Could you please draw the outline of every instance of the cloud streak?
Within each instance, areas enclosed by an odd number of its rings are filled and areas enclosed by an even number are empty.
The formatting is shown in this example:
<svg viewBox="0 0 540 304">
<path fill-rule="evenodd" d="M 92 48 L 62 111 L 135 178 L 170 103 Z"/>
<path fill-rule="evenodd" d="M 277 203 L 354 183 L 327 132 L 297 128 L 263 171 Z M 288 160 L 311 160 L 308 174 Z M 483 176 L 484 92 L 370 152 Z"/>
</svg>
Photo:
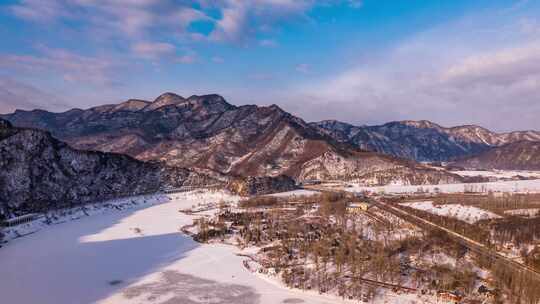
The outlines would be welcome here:
<svg viewBox="0 0 540 304">
<path fill-rule="evenodd" d="M 24 109 L 28 110 L 45 107 L 54 111 L 64 109 L 69 106 L 66 102 L 59 97 L 27 84 L 8 77 L 0 77 L 0 113 L 6 113 L 11 112 L 17 109 Z"/>
<path fill-rule="evenodd" d="M 0 67 L 18 73 L 27 74 L 32 76 L 43 75 L 49 78 L 54 75 L 58 76 L 66 82 L 79 83 L 85 83 L 98 86 L 114 86 L 119 84 L 115 79 L 115 71 L 119 66 L 118 62 L 103 58 L 83 56 L 63 49 L 53 49 L 41 47 L 41 56 L 25 55 L 0 55 Z"/>
<path fill-rule="evenodd" d="M 443 81 L 460 86 L 488 85 L 497 86 L 510 86 L 528 79 L 537 78 L 540 76 L 540 43 L 531 43 L 526 45 L 470 57 L 448 68 L 442 75 Z"/>
<path fill-rule="evenodd" d="M 100 28 L 102 33 L 111 31 L 117 35 L 126 35 L 134 40 L 142 37 L 148 40 L 149 36 L 156 31 L 166 32 L 171 36 L 175 35 L 187 39 L 228 42 L 244 41 L 258 32 L 270 28 L 276 24 L 290 18 L 304 17 L 305 13 L 319 4 L 325 5 L 347 3 L 352 7 L 361 7 L 361 2 L 357 0 L 332 0 L 328 1 L 298 0 L 221 0 L 214 1 L 204 0 L 179 1 L 171 0 L 51 0 L 45 1 L 37 0 L 23 0 L 11 6 L 11 10 L 15 16 L 26 20 L 44 22 L 71 20 L 84 21 L 89 28 Z M 212 26 L 212 30 L 205 34 L 190 30 L 191 24 L 202 21 L 209 22 Z M 218 17 L 210 13 L 211 10 L 219 11 Z"/>
</svg>

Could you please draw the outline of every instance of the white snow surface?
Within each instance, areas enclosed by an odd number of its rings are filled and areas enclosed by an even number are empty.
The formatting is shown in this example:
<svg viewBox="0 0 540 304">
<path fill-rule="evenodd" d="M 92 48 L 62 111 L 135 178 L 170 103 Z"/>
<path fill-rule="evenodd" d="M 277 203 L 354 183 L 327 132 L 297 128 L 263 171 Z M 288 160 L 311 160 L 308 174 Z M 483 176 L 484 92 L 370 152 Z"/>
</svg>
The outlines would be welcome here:
<svg viewBox="0 0 540 304">
<path fill-rule="evenodd" d="M 519 171 L 497 170 L 484 171 L 476 170 L 465 170 L 463 171 L 453 171 L 451 172 L 463 176 L 467 176 L 471 177 L 478 176 L 488 177 L 503 178 L 511 178 L 517 176 L 521 176 L 529 178 L 540 178 L 540 171 Z"/>
<path fill-rule="evenodd" d="M 66 209 L 55 210 L 39 216 L 36 220 L 13 227 L 8 227 L 3 230 L 5 235 L 4 240 L 12 240 L 24 236 L 35 233 L 44 228 L 69 221 L 77 220 L 84 217 L 101 214 L 113 211 L 120 211 L 130 209 L 146 207 L 171 200 L 167 195 L 157 194 L 151 195 L 143 195 L 109 200 Z"/>
<path fill-rule="evenodd" d="M 458 204 L 454 204 L 434 205 L 432 201 L 423 201 L 421 202 L 403 203 L 399 205 L 401 205 L 410 207 L 415 209 L 420 210 L 426 211 L 433 214 L 455 218 L 472 224 L 480 220 L 487 219 L 500 218 L 500 216 L 491 212 L 473 206 L 469 206 Z"/>
<path fill-rule="evenodd" d="M 298 190 L 294 190 L 285 192 L 275 193 L 267 195 L 267 196 L 280 197 L 289 197 L 308 196 L 320 193 L 320 192 L 312 190 L 308 190 L 300 189 Z"/>
<path fill-rule="evenodd" d="M 236 201 L 240 198 L 220 192 L 214 193 L 189 192 L 161 196 L 151 203 L 131 204 L 132 208 L 108 209 L 71 219 L 66 217 L 64 222 L 54 225 L 37 224 L 36 232 L 10 241 L 0 249 L 0 268 L 3 278 L 0 287 L 1 303 L 36 304 L 71 304 L 98 303 L 105 304 L 144 303 L 236 303 L 241 304 L 300 303 L 323 304 L 350 302 L 334 297 L 288 289 L 273 281 L 252 273 L 242 266 L 243 258 L 236 255 L 238 250 L 231 246 L 214 244 L 200 244 L 179 232 L 180 227 L 191 224 L 194 217 L 177 211 L 199 204 L 221 201 Z M 414 303 L 416 295 L 401 296 L 380 296 L 377 303 Z"/>
<path fill-rule="evenodd" d="M 448 193 L 479 192 L 491 191 L 498 192 L 524 192 L 535 193 L 540 192 L 540 179 L 535 180 L 503 181 L 480 183 L 463 183 L 449 184 L 427 185 L 392 185 L 371 187 L 361 186 L 357 184 L 350 184 L 350 187 L 344 189 L 347 191 L 356 192 L 367 191 L 377 193 L 414 193 L 420 190 L 431 193 L 440 192 Z"/>
</svg>

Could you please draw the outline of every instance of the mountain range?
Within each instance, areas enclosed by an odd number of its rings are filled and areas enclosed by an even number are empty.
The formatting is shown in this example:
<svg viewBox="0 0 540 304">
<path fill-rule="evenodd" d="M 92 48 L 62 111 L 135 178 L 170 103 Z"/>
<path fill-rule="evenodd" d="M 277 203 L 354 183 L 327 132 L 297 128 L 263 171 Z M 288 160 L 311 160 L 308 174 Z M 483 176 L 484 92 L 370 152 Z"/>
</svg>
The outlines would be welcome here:
<svg viewBox="0 0 540 304">
<path fill-rule="evenodd" d="M 540 140 L 540 132 L 534 131 L 498 133 L 473 125 L 447 128 L 428 121 L 399 121 L 377 126 L 358 126 L 331 120 L 308 123 L 276 106 L 232 105 L 219 95 L 213 94 L 185 98 L 173 93 L 164 93 L 152 101 L 131 99 L 121 103 L 55 113 L 42 110 L 22 111 L 0 115 L 17 127 L 38 129 L 50 132 L 53 137 L 80 151 L 86 150 L 127 155 L 143 162 L 158 162 L 172 168 L 184 168 L 213 177 L 289 176 L 299 181 L 316 180 L 354 179 L 365 184 L 374 185 L 393 183 L 418 184 L 464 182 L 464 178 L 442 170 L 436 170 L 418 162 L 454 162 L 458 165 L 474 168 L 485 168 L 529 169 L 529 160 L 539 157 L 525 153 L 539 153 L 533 149 L 522 149 L 520 164 L 514 164 L 515 157 L 507 156 L 504 161 L 493 162 L 490 154 L 500 148 L 515 154 L 516 149 L 508 150 L 514 145 L 528 146 Z M 484 166 L 484 160 L 490 160 L 494 166 Z"/>
<path fill-rule="evenodd" d="M 531 142 L 540 141 L 540 131 L 521 131 L 506 133 L 497 133 L 475 125 L 469 125 L 446 128 L 432 122 L 424 120 L 420 121 L 398 121 L 376 126 L 356 126 L 334 120 L 320 121 L 311 124 L 340 142 L 346 142 L 363 149 L 423 162 L 432 162 L 437 161 L 447 162 L 479 154 L 495 148 L 519 142 Z"/>
<path fill-rule="evenodd" d="M 244 105 L 239 107 L 229 104 L 219 95 L 192 96 L 187 99 L 172 93 L 164 93 L 153 101 L 131 100 L 118 104 L 100 106 L 84 110 L 76 109 L 61 113 L 53 113 L 41 110 L 20 111 L 2 116 L 17 126 L 43 129 L 77 149 L 127 154 L 142 161 L 157 160 L 172 166 L 212 171 L 231 176 L 271 176 L 288 175 L 298 180 L 321 179 L 353 179 L 368 180 L 372 183 L 378 184 L 405 179 L 407 183 L 447 182 L 458 181 L 459 177 L 430 169 L 414 162 L 360 149 L 349 143 L 340 141 L 275 105 L 267 106 Z"/>
</svg>

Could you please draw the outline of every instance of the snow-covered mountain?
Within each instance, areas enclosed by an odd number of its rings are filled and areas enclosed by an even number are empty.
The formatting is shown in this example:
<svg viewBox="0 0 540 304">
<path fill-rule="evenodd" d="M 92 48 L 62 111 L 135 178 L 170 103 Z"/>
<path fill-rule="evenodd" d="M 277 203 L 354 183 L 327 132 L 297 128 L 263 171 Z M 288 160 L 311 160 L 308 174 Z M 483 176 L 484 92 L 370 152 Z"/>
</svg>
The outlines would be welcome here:
<svg viewBox="0 0 540 304">
<path fill-rule="evenodd" d="M 7 121 L 0 119 L 0 217 L 31 212 L 38 212 L 122 196 L 154 192 L 165 186 L 181 186 L 185 183 L 201 179 L 202 175 L 180 168 L 172 168 L 156 163 L 149 163 L 136 160 L 128 156 L 110 153 L 82 151 L 74 149 L 53 137 L 50 133 L 40 130 L 14 127 Z"/>
<path fill-rule="evenodd" d="M 480 154 L 460 160 L 454 164 L 467 168 L 482 169 L 518 170 L 540 170 L 540 142 L 524 141 L 520 141 L 493 148 Z"/>
<path fill-rule="evenodd" d="M 430 170 L 415 163 L 360 150 L 347 143 L 342 143 L 322 132 L 317 128 L 273 105 L 269 106 L 234 106 L 226 102 L 224 98 L 218 95 L 193 96 L 185 98 L 172 93 L 164 93 L 152 102 L 140 100 L 129 100 L 121 104 L 100 106 L 85 110 L 75 109 L 62 113 L 52 113 L 40 110 L 20 111 L 2 116 L 18 126 L 40 128 L 50 131 L 56 137 L 79 149 L 124 153 L 141 160 L 159 160 L 175 166 L 209 170 L 234 176 L 272 176 L 287 175 L 300 180 L 313 179 L 346 179 L 350 178 L 369 179 L 370 183 L 386 182 L 396 180 L 406 183 L 443 182 L 451 182 L 460 178 L 453 175 Z"/>
<path fill-rule="evenodd" d="M 356 126 L 333 120 L 328 120 L 310 124 L 338 141 L 349 143 L 361 148 L 386 154 L 421 161 L 446 161 L 479 154 L 492 148 L 520 141 L 540 141 L 540 131 L 529 131 L 505 133 L 496 133 L 478 126 L 470 125 L 446 128 L 429 121 L 398 121 L 375 126 Z"/>
</svg>

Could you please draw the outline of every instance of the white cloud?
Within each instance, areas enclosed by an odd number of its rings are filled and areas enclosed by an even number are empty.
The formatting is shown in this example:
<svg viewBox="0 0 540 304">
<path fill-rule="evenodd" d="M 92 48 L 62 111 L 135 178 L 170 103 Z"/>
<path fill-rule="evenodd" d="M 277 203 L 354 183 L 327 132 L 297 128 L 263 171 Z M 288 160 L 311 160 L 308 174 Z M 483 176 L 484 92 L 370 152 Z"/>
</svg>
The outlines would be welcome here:
<svg viewBox="0 0 540 304">
<path fill-rule="evenodd" d="M 57 18 L 62 15 L 68 14 L 62 10 L 63 3 L 55 0 L 48 1 L 34 0 L 23 0 L 20 4 L 14 5 L 10 8 L 13 14 L 21 18 L 36 21 L 48 21 L 53 20 Z"/>
<path fill-rule="evenodd" d="M 531 77 L 540 77 L 540 43 L 531 43 L 522 46 L 471 56 L 451 66 L 443 72 L 442 77 L 444 81 L 457 85 L 466 86 L 479 85 L 479 84 L 499 86 L 508 86 L 525 80 Z"/>
<path fill-rule="evenodd" d="M 132 45 L 132 50 L 137 56 L 148 59 L 156 59 L 160 57 L 169 56 L 175 53 L 176 49 L 174 45 L 168 43 L 158 42 L 140 42 Z"/>
<path fill-rule="evenodd" d="M 218 7 L 221 11 L 222 17 L 215 22 L 215 27 L 210 36 L 210 40 L 235 42 L 244 40 L 259 29 L 266 31 L 270 28 L 270 24 L 275 24 L 287 19 L 301 17 L 310 9 L 317 4 L 316 1 L 306 0 L 255 0 L 251 1 L 231 0 L 226 0 L 219 3 Z"/>
<path fill-rule="evenodd" d="M 76 21 L 87 33 L 96 37 L 128 40 L 132 42 L 143 43 L 147 40 L 153 40 L 157 32 L 160 37 L 168 37 L 168 40 L 191 36 L 187 29 L 193 22 L 201 20 L 212 20 L 203 12 L 192 8 L 190 3 L 171 0 L 49 0 L 45 1 L 39 0 L 22 0 L 21 2 L 11 6 L 11 10 L 15 16 L 29 21 L 50 22 Z"/>
<path fill-rule="evenodd" d="M 157 34 L 170 38 L 230 42 L 236 42 L 243 41 L 261 31 L 267 32 L 275 25 L 289 18 L 304 18 L 306 13 L 316 5 L 327 5 L 345 3 L 352 7 L 360 7 L 361 1 L 357 0 L 327 0 L 323 1 L 307 0 L 220 0 L 216 1 L 204 0 L 184 1 L 164 0 L 22 0 L 10 7 L 14 15 L 27 20 L 38 21 L 61 21 L 66 19 L 75 20 L 84 24 L 88 30 L 98 32 L 97 36 L 113 36 L 140 41 L 156 39 L 152 34 Z M 213 28 L 208 35 L 190 31 L 189 26 L 196 21 L 204 21 L 212 24 Z M 207 14 L 207 8 L 219 11 L 221 16 L 216 18 Z M 193 4 L 199 4 L 201 9 L 194 8 Z M 270 39 L 262 44 L 271 43 Z"/>
<path fill-rule="evenodd" d="M 215 29 L 210 35 L 210 40 L 235 41 L 248 32 L 248 19 L 255 16 L 259 19 L 270 22 L 275 21 L 280 17 L 301 12 L 313 5 L 314 1 L 298 0 L 256 0 L 252 1 L 232 0 L 215 1 L 195 0 L 194 3 L 199 3 L 204 8 L 212 7 L 220 11 L 222 18 L 215 19 L 207 15 L 204 10 L 194 9 L 190 1 L 158 0 L 32 0 L 23 0 L 19 3 L 15 4 L 10 7 L 14 15 L 27 20 L 38 21 L 48 21 L 66 19 L 73 19 L 89 23 L 90 27 L 103 27 L 116 30 L 120 33 L 133 37 L 143 36 L 153 29 L 165 29 L 169 34 L 176 33 L 182 33 L 191 38 L 191 33 L 186 33 L 186 29 L 193 22 L 203 20 L 214 23 Z"/>
<path fill-rule="evenodd" d="M 359 60 L 357 64 L 342 71 L 294 88 L 288 93 L 299 108 L 293 110 L 310 120 L 329 118 L 327 113 L 334 113 L 334 118 L 360 124 L 381 123 L 392 120 L 415 119 L 428 119 L 448 126 L 469 123 L 478 124 L 497 130 L 540 129 L 540 122 L 534 113 L 540 113 L 540 41 L 529 33 L 520 30 L 520 24 L 514 19 L 486 30 L 481 16 L 475 15 L 476 19 L 459 20 L 419 34 L 403 42 L 386 52 Z"/>
<path fill-rule="evenodd" d="M 112 60 L 106 58 L 82 56 L 63 49 L 52 49 L 40 46 L 41 56 L 23 55 L 0 55 L 0 65 L 3 69 L 15 71 L 34 76 L 39 75 L 46 75 L 50 77 L 58 76 L 68 82 L 75 82 L 103 86 L 119 85 L 113 76 L 115 70 L 119 64 Z"/>
<path fill-rule="evenodd" d="M 210 35 L 211 40 L 236 40 L 240 37 L 244 30 L 246 26 L 245 24 L 247 19 L 247 6 L 243 3 L 239 1 L 231 1 L 230 5 L 222 9 L 222 16 L 220 20 L 216 21 L 215 28 Z"/>
<path fill-rule="evenodd" d="M 153 61 L 155 64 L 159 61 L 166 61 L 184 64 L 191 64 L 197 62 L 198 58 L 197 54 L 194 51 L 184 48 L 182 50 L 184 54 L 179 55 L 177 48 L 173 44 L 161 42 L 141 42 L 133 45 L 132 48 L 132 52 L 138 57 Z"/>
</svg>

